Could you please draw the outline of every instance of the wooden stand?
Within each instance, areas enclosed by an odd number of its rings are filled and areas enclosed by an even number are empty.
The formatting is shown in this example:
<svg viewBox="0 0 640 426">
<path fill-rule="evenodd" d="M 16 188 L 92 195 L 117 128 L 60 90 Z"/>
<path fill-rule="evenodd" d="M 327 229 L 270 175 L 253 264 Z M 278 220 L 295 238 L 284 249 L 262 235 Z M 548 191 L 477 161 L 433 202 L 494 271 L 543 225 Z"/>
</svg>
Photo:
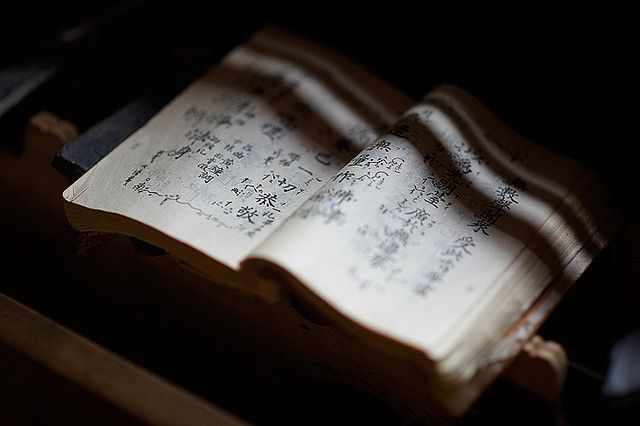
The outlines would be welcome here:
<svg viewBox="0 0 640 426">
<path fill-rule="evenodd" d="M 505 372 L 505 377 L 522 387 L 550 402 L 559 402 L 566 376 L 567 360 L 566 352 L 560 344 L 552 341 L 545 341 L 540 335 L 535 335 L 524 344 L 521 351 L 509 368 Z"/>
<path fill-rule="evenodd" d="M 387 377 L 372 375 L 351 366 L 360 364 L 360 369 L 388 363 L 379 353 L 356 350 L 349 337 L 330 327 L 313 323 L 290 306 L 273 308 L 233 290 L 225 289 L 182 271 L 167 257 L 149 258 L 123 246 L 127 241 L 107 243 L 101 248 L 101 236 L 93 236 L 93 244 L 83 246 L 84 254 L 90 253 L 94 245 L 97 252 L 90 262 L 96 274 L 108 274 L 110 269 L 120 269 L 114 276 L 127 275 L 126 282 L 135 278 L 137 289 L 125 284 L 116 297 L 129 298 L 128 291 L 164 293 L 150 297 L 149 303 L 157 303 L 167 309 L 192 312 L 171 318 L 183 327 L 225 345 L 239 359 L 252 358 L 242 351 L 267 353 L 269 362 L 257 361 L 257 377 L 264 377 L 269 369 L 278 369 L 292 361 L 291 370 L 305 381 L 323 380 L 360 383 L 363 389 L 377 394 L 405 413 L 423 418 L 427 408 L 421 406 L 421 391 L 410 391 L 424 388 L 415 377 L 407 379 L 407 395 L 385 395 Z M 9 350 L 40 366 L 118 411 L 153 424 L 180 423 L 198 424 L 217 420 L 231 423 L 235 420 L 212 405 L 134 365 L 2 295 L 0 315 L 1 340 Z M 33 195 L 39 201 L 31 207 L 47 213 L 58 221 L 65 221 L 59 194 L 69 182 L 48 166 L 53 153 L 78 134 L 73 125 L 48 113 L 39 113 L 31 119 L 25 133 L 25 151 L 23 159 L 13 159 L 12 177 L 38 170 L 48 184 Z M 506 378 L 547 400 L 557 402 L 565 375 L 566 355 L 561 346 L 535 335 L 528 341 L 505 374 Z M 33 180 L 23 178 L 14 181 L 16 194 L 33 190 L 24 186 Z M 162 323 L 163 318 L 146 318 L 149 328 Z M 219 347 L 210 353 L 214 365 L 216 356 L 222 356 Z M 58 227 L 71 236 L 73 231 L 58 222 Z M 334 360 L 341 357 L 344 366 L 333 366 Z M 166 339 L 179 339 L 176 335 L 166 332 Z M 490 379 L 482 380 L 479 390 L 484 389 Z M 233 387 L 234 383 L 219 383 L 223 387 Z M 319 344 L 327 349 L 321 353 L 317 351 Z M 510 358 L 501 361 L 505 366 L 511 362 Z M 287 346 L 287 340 L 301 343 Z M 177 340 L 166 344 L 181 345 Z M 398 371 L 407 369 L 399 364 Z M 188 354 L 181 361 L 190 359 Z"/>
</svg>

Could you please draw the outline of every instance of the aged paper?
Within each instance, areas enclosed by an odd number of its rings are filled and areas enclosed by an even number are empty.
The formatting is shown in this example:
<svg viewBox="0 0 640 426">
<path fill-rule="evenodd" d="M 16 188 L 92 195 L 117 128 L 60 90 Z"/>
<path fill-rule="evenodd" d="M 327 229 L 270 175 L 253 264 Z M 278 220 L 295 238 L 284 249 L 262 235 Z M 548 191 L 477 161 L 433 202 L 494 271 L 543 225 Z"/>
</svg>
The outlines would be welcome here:
<svg viewBox="0 0 640 426">
<path fill-rule="evenodd" d="M 435 91 L 409 110 L 383 135 L 368 145 L 295 212 L 278 231 L 253 253 L 257 257 L 270 260 L 290 272 L 322 299 L 350 319 L 368 328 L 427 352 L 430 358 L 455 363 L 457 358 L 451 354 L 461 335 L 472 328 L 477 332 L 466 339 L 486 343 L 490 334 L 500 337 L 576 252 L 593 230 L 573 229 L 569 224 L 576 221 L 557 215 L 558 209 L 567 199 L 583 170 L 577 163 L 525 141 L 501 125 L 492 115 L 459 89 L 445 86 Z M 576 220 L 583 227 L 589 219 Z M 504 306 L 496 306 L 497 300 L 505 300 Z"/>
<path fill-rule="evenodd" d="M 409 106 L 410 99 L 346 60 L 315 45 L 271 29 L 265 29 L 235 49 L 203 77 L 189 87 L 149 122 L 70 187 L 64 195 L 67 200 L 84 207 L 117 213 L 151 226 L 233 268 L 289 215 Z"/>
</svg>

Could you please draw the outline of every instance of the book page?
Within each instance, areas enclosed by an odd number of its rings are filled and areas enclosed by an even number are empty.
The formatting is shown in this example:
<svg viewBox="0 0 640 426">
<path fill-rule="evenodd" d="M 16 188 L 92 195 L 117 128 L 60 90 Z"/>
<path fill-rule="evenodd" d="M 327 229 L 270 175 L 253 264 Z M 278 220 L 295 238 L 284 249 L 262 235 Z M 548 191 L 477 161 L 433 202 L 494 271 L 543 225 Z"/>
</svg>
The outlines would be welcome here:
<svg viewBox="0 0 640 426">
<path fill-rule="evenodd" d="M 473 359 L 452 356 L 461 341 L 476 349 L 490 341 L 488 336 L 501 337 L 594 231 L 590 217 L 570 218 L 556 214 L 561 205 L 575 202 L 571 195 L 584 171 L 577 163 L 530 143 L 510 131 L 468 94 L 446 85 L 428 95 L 421 103 L 407 111 L 389 132 L 374 141 L 327 182 L 277 232 L 254 252 L 255 258 L 267 260 L 283 267 L 342 316 L 382 335 L 393 338 L 425 353 L 432 359 L 454 363 L 452 369 L 469 365 L 468 377 L 473 374 Z M 579 207 L 564 209 L 576 216 Z"/>
<path fill-rule="evenodd" d="M 265 29 L 232 51 L 202 78 L 191 85 L 151 120 L 65 191 L 64 197 L 74 204 L 132 218 L 196 249 L 233 268 L 293 211 L 404 111 L 412 103 L 409 98 L 343 58 L 318 46 L 273 29 Z"/>
</svg>

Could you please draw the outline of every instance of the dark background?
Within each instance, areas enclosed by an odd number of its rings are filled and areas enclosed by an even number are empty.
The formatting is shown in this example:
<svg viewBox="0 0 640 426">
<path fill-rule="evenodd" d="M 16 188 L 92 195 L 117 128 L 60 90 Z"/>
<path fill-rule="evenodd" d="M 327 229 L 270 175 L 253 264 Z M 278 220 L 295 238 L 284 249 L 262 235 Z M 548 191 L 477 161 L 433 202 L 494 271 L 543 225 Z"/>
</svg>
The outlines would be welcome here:
<svg viewBox="0 0 640 426">
<path fill-rule="evenodd" d="M 139 96 L 158 92 L 170 98 L 222 56 L 263 25 L 274 25 L 316 41 L 342 53 L 417 99 L 439 84 L 453 83 L 474 94 L 515 130 L 530 139 L 583 161 L 602 178 L 630 223 L 639 220 L 634 201 L 638 192 L 637 143 L 639 77 L 640 5 L 634 1 L 591 1 L 563 2 L 393 2 L 382 4 L 353 5 L 346 2 L 263 2 L 256 6 L 242 1 L 221 2 L 5 1 L 0 5 L 0 69 L 14 64 L 53 61 L 62 65 L 48 81 L 0 119 L 0 141 L 2 149 L 20 153 L 23 127 L 32 114 L 44 109 L 76 124 L 80 133 Z M 304 396 L 296 395 L 299 377 L 274 385 L 279 379 L 262 377 L 267 384 L 255 384 L 254 393 L 278 391 L 256 408 L 244 400 L 242 385 L 227 391 L 209 388 L 208 377 L 199 377 L 210 361 L 200 349 L 208 344 L 191 335 L 176 348 L 160 342 L 169 341 L 185 331 L 162 322 L 165 306 L 146 288 L 113 290 L 86 271 L 84 277 L 67 265 L 63 254 L 52 256 L 41 248 L 49 243 L 35 231 L 18 204 L 1 219 L 15 224 L 14 237 L 3 240 L 2 254 L 4 278 L 1 290 L 117 352 L 251 420 L 289 422 L 336 422 L 335 412 L 344 410 L 343 423 L 359 420 L 393 422 L 407 421 L 370 397 L 330 383 L 303 384 Z M 628 417 L 630 404 L 613 409 L 599 396 L 601 376 L 606 372 L 609 350 L 615 341 L 638 326 L 638 272 L 620 269 L 638 266 L 638 227 L 623 229 L 629 240 L 606 251 L 542 329 L 543 336 L 556 339 L 566 347 L 571 361 L 564 405 L 566 418 L 574 425 L 593 419 L 610 422 L 612 415 Z M 512 387 L 482 399 L 465 423 L 481 423 L 493 414 L 510 414 L 526 398 Z M 62 46 L 57 39 L 64 29 L 89 22 L 92 30 L 73 46 Z M 53 285 L 56 276 L 68 277 L 77 273 L 76 279 Z M 271 403 L 289 406 L 282 411 L 272 411 Z M 144 345 L 155 344 L 153 356 Z M 611 274 L 614 262 L 623 266 Z M 132 317 L 130 312 L 148 304 Z M 601 283 L 609 286 L 604 297 Z"/>
<path fill-rule="evenodd" d="M 242 1 L 220 2 L 112 2 L 52 2 L 6 1 L 0 8 L 0 65 L 12 64 L 46 36 L 98 16 L 108 22 L 76 48 L 58 77 L 64 84 L 52 85 L 40 104 L 79 125 L 82 131 L 139 94 L 160 88 L 178 90 L 202 72 L 228 50 L 265 24 L 275 25 L 320 42 L 343 53 L 417 99 L 440 83 L 453 83 L 473 93 L 520 133 L 531 139 L 583 160 L 600 174 L 622 200 L 636 188 L 635 156 L 626 154 L 635 148 L 637 101 L 639 93 L 637 55 L 640 32 L 640 8 L 635 1 L 592 0 L 567 2 L 487 2 L 423 1 L 372 2 L 355 5 L 348 2 L 259 2 L 256 6 Z"/>
</svg>

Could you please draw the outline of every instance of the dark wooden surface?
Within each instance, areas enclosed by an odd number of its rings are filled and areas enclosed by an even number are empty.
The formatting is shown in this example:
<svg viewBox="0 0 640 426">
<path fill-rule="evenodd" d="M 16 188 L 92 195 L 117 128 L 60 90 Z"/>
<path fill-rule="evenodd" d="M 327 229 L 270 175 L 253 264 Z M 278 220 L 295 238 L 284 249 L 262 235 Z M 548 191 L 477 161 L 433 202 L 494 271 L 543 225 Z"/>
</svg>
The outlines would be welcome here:
<svg viewBox="0 0 640 426">
<path fill-rule="evenodd" d="M 204 425 L 214 424 L 237 425 L 245 424 L 224 411 L 111 353 L 32 310 L 0 293 L 0 357 L 3 379 L 0 389 L 3 424 L 40 422 L 45 421 L 50 424 L 128 424 L 147 423 L 161 425 L 183 424 Z"/>
</svg>

